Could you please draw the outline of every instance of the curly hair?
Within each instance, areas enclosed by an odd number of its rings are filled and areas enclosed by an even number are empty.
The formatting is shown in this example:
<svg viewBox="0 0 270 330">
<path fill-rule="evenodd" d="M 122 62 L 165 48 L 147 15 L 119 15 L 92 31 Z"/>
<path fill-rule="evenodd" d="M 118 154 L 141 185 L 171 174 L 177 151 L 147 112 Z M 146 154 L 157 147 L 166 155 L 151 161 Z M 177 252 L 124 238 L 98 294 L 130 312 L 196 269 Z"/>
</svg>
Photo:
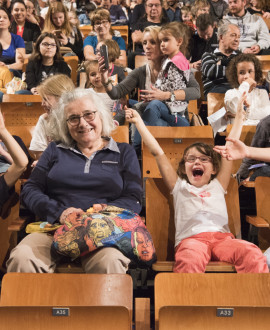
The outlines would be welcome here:
<svg viewBox="0 0 270 330">
<path fill-rule="evenodd" d="M 54 56 L 54 62 L 64 61 L 60 51 L 60 46 L 59 42 L 57 38 L 53 33 L 47 32 L 43 32 L 38 38 L 34 46 L 34 50 L 30 58 L 30 60 L 33 60 L 42 61 L 42 56 L 40 50 L 40 46 L 43 40 L 47 37 L 54 40 L 54 41 L 56 45 L 56 52 Z"/>
<path fill-rule="evenodd" d="M 181 179 L 183 179 L 189 182 L 185 169 L 185 158 L 187 155 L 190 149 L 194 148 L 202 154 L 207 156 L 211 158 L 213 166 L 213 168 L 216 173 L 211 175 L 212 176 L 211 180 L 215 178 L 218 174 L 220 170 L 221 166 L 221 158 L 220 154 L 219 154 L 213 150 L 213 146 L 205 143 L 198 142 L 191 145 L 184 150 L 184 153 L 177 170 L 177 173 Z"/>
<path fill-rule="evenodd" d="M 262 67 L 260 62 L 258 58 L 253 54 L 240 54 L 236 56 L 230 61 L 230 62 L 226 70 L 226 76 L 228 81 L 233 88 L 238 88 L 239 86 L 237 70 L 237 67 L 238 63 L 247 62 L 251 62 L 254 64 L 255 74 L 255 81 L 260 84 L 263 80 L 263 76 Z"/>
</svg>

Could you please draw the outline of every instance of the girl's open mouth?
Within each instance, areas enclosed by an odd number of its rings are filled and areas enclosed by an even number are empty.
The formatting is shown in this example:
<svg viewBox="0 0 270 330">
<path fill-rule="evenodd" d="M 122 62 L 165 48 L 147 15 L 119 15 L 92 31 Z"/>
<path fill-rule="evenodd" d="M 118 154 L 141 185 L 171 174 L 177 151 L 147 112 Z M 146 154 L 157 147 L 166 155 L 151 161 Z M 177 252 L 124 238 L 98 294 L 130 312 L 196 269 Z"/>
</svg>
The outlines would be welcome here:
<svg viewBox="0 0 270 330">
<path fill-rule="evenodd" d="M 202 169 L 194 169 L 193 168 L 192 173 L 194 177 L 202 176 L 204 172 L 203 171 Z"/>
</svg>

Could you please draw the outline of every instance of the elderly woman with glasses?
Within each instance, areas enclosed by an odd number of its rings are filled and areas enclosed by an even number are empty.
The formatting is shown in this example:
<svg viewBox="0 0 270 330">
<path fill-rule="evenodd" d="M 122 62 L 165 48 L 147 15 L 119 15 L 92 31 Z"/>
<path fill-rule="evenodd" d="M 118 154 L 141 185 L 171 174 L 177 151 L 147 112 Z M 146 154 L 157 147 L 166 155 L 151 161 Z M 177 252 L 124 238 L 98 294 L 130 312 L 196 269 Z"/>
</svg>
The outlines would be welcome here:
<svg viewBox="0 0 270 330">
<path fill-rule="evenodd" d="M 90 35 L 85 38 L 84 43 L 84 56 L 86 60 L 98 60 L 99 57 L 96 53 L 96 48 L 99 43 L 109 39 L 115 40 L 119 46 L 120 50 L 120 57 L 116 60 L 115 64 L 126 67 L 126 48 L 124 40 L 118 31 L 113 31 L 111 28 L 111 20 L 109 11 L 101 8 L 94 11 L 90 16 L 91 20 L 91 24 L 93 27 L 93 31 Z"/>
<path fill-rule="evenodd" d="M 33 54 L 31 56 L 26 68 L 26 75 L 27 91 L 23 90 L 16 93 L 21 94 L 38 94 L 37 87 L 41 82 L 50 76 L 57 74 L 64 74 L 70 77 L 71 71 L 69 67 L 63 58 L 60 52 L 60 48 L 59 41 L 53 33 L 45 32 L 40 35 L 36 43 Z"/>
<path fill-rule="evenodd" d="M 24 186 L 22 193 L 22 199 L 25 205 L 41 219 L 52 224 L 59 222 L 64 223 L 65 218 L 74 211 L 81 212 L 96 204 L 106 204 L 130 210 L 139 213 L 141 209 L 141 201 L 142 193 L 140 167 L 134 149 L 127 143 L 117 143 L 110 137 L 114 124 L 111 114 L 105 107 L 101 98 L 88 90 L 82 89 L 76 89 L 62 95 L 57 106 L 52 112 L 50 118 L 50 129 L 52 141 L 43 153 L 29 179 Z M 32 233 L 22 240 L 17 247 L 13 250 L 7 263 L 9 272 L 42 272 L 53 273 L 59 260 L 51 252 L 53 236 L 42 233 Z M 86 273 L 126 273 L 130 260 L 115 248 L 105 247 L 82 257 L 82 265 Z"/>
</svg>

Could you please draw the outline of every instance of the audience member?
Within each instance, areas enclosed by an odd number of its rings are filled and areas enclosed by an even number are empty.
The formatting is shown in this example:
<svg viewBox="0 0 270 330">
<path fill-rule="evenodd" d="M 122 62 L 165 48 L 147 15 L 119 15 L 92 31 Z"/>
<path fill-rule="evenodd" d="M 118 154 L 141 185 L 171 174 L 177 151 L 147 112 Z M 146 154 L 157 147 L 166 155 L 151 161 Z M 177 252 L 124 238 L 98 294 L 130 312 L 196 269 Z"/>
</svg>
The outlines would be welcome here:
<svg viewBox="0 0 270 330">
<path fill-rule="evenodd" d="M 116 86 L 112 86 L 105 70 L 102 70 L 103 73 L 102 78 L 108 94 L 114 99 L 118 99 L 132 91 L 135 87 L 139 87 L 141 91 L 141 96 L 144 102 L 141 104 L 139 109 L 145 122 L 151 126 L 188 126 L 190 121 L 185 117 L 187 104 L 188 100 L 197 99 L 200 95 L 199 86 L 193 75 L 189 76 L 188 63 L 183 54 L 179 54 L 179 50 L 184 37 L 182 34 L 185 28 L 181 29 L 181 25 L 177 22 L 171 23 L 158 35 L 159 31 L 158 27 L 151 27 L 146 28 L 143 34 L 143 47 L 150 64 L 136 69 L 120 84 Z M 161 65 L 161 54 L 159 48 L 158 36 L 161 40 L 161 50 L 170 58 Z M 139 153 L 140 139 L 139 133 L 135 133 L 133 144 Z M 177 56 L 172 56 L 171 49 L 172 47 Z M 179 66 L 186 71 L 184 75 L 182 71 L 180 71 Z M 180 57 L 183 64 L 180 63 Z M 171 47 L 168 46 L 172 43 Z"/>
<path fill-rule="evenodd" d="M 45 23 L 43 32 L 55 33 L 61 45 L 70 48 L 74 54 L 78 56 L 81 61 L 83 58 L 83 51 L 82 53 L 83 45 L 83 38 L 81 33 L 76 27 L 72 27 L 69 21 L 67 10 L 65 6 L 60 2 L 56 2 L 51 4 L 48 12 L 45 19 Z"/>
<path fill-rule="evenodd" d="M 265 0 L 253 0 L 250 2 L 250 6 L 247 8 L 246 8 L 249 13 L 252 14 L 256 14 L 263 15 L 265 11 L 266 7 Z"/>
<path fill-rule="evenodd" d="M 233 89 L 228 90 L 225 95 L 224 102 L 227 113 L 235 115 L 235 107 L 244 92 L 246 93 L 246 120 L 244 124 L 249 125 L 257 125 L 259 121 L 269 115 L 270 115 L 270 102 L 268 94 L 265 89 L 255 88 L 262 83 L 263 77 L 262 67 L 260 62 L 256 56 L 252 54 L 240 54 L 232 60 L 228 66 L 226 74 L 228 81 Z"/>
<path fill-rule="evenodd" d="M 131 52 L 128 56 L 128 67 L 134 70 L 135 64 L 135 56 L 143 53 L 142 41 L 143 37 L 143 32 L 146 27 L 153 25 L 161 26 L 163 24 L 169 21 L 167 16 L 165 16 L 162 10 L 162 0 L 145 0 L 145 9 L 146 13 L 136 24 L 132 26 L 132 40 L 135 45 L 135 52 Z"/>
<path fill-rule="evenodd" d="M 190 28 L 193 34 L 194 32 L 195 34 L 196 28 L 193 22 L 193 18 L 192 13 L 190 8 L 186 6 L 183 6 L 181 9 L 182 19 L 183 23 L 190 27 Z"/>
<path fill-rule="evenodd" d="M 141 204 L 142 192 L 140 167 L 135 153 L 132 147 L 125 143 L 117 143 L 110 137 L 111 131 L 115 128 L 112 116 L 105 108 L 101 98 L 88 90 L 77 89 L 72 92 L 64 93 L 50 117 L 51 139 L 58 142 L 51 142 L 43 154 L 25 185 L 21 194 L 23 202 L 28 208 L 42 219 L 52 224 L 59 222 L 63 224 L 67 216 L 74 211 L 80 213 L 97 204 L 106 204 L 130 210 L 137 213 L 141 212 Z M 53 236 L 42 233 L 32 233 L 27 236 L 12 250 L 7 265 L 7 272 L 53 273 L 59 260 L 56 256 L 51 254 L 51 247 L 53 240 Z M 115 248 L 108 247 L 99 249 L 81 258 L 83 270 L 87 273 L 126 273 L 130 260 Z"/>
<path fill-rule="evenodd" d="M 95 53 L 97 44 L 102 41 L 109 39 L 115 40 L 118 44 L 120 49 L 120 56 L 116 63 L 122 66 L 126 67 L 126 48 L 124 40 L 118 31 L 113 31 L 111 28 L 111 21 L 109 12 L 105 9 L 100 8 L 93 12 L 91 16 L 91 24 L 95 33 L 90 35 L 85 38 L 84 43 L 84 56 L 86 60 L 91 60 L 98 59 L 98 57 Z"/>
<path fill-rule="evenodd" d="M 97 8 L 95 4 L 91 2 L 87 4 L 86 3 L 85 9 L 85 13 L 81 13 L 78 17 L 79 19 L 80 25 L 90 25 L 91 23 L 90 16 L 93 11 Z"/>
<path fill-rule="evenodd" d="M 168 17 L 170 22 L 175 21 L 182 21 L 181 14 L 181 12 L 178 1 L 176 0 L 167 0 L 164 7 L 166 11 L 167 17 Z"/>
<path fill-rule="evenodd" d="M 44 18 L 36 14 L 35 9 L 35 1 L 33 0 L 24 0 L 26 7 L 26 19 L 30 22 L 38 25 L 41 31 L 43 29 L 44 25 Z"/>
<path fill-rule="evenodd" d="M 34 51 L 30 58 L 26 68 L 26 80 L 28 92 L 30 94 L 38 94 L 37 86 L 44 80 L 48 77 L 56 74 L 61 73 L 66 75 L 70 77 L 71 71 L 67 64 L 64 60 L 60 52 L 60 46 L 58 41 L 55 35 L 48 32 L 44 32 L 38 39 L 35 45 Z M 20 91 L 16 93 L 22 94 L 26 94 L 26 91 Z"/>
<path fill-rule="evenodd" d="M 34 167 L 41 156 L 43 152 L 51 141 L 49 129 L 49 118 L 55 106 L 57 106 L 59 99 L 64 92 L 72 91 L 75 87 L 71 79 L 69 79 L 66 75 L 60 74 L 56 74 L 45 79 L 37 88 L 37 92 L 42 98 L 42 105 L 46 113 L 40 116 L 34 130 L 29 149 L 35 157 L 35 162 L 31 165 Z"/>
<path fill-rule="evenodd" d="M 24 41 L 21 36 L 14 34 L 9 32 L 10 24 L 10 17 L 8 11 L 4 8 L 0 6 L 0 17 L 1 21 L 0 32 L 0 46 L 1 50 L 0 59 L 0 65 L 5 66 L 11 71 L 12 71 L 14 75 L 21 77 L 24 60 L 25 52 L 25 46 Z"/>
<path fill-rule="evenodd" d="M 43 18 L 45 19 L 48 12 L 49 8 L 52 3 L 58 2 L 62 2 L 62 0 L 47 0 L 47 6 L 43 7 L 40 13 Z"/>
<path fill-rule="evenodd" d="M 4 120 L 1 111 L 0 114 L 0 138 L 5 145 L 11 161 L 11 166 L 9 166 L 8 171 L 4 173 L 4 174 L 0 176 L 0 213 L 1 213 L 3 205 L 7 200 L 12 192 L 12 188 L 18 179 L 25 169 L 28 163 L 28 160 L 26 155 L 19 145 L 16 141 L 7 130 L 5 126 Z"/>
<path fill-rule="evenodd" d="M 209 92 L 216 93 L 224 93 L 231 88 L 231 87 L 227 80 L 226 75 L 226 68 L 231 60 L 238 54 L 238 50 L 240 37 L 240 31 L 238 26 L 225 21 L 218 29 L 219 47 L 212 53 L 205 53 L 202 57 L 202 70 L 203 80 L 204 94 L 206 98 Z"/>
<path fill-rule="evenodd" d="M 204 143 L 196 143 L 186 148 L 182 158 L 176 171 L 158 143 L 148 130 L 142 119 L 135 110 L 129 109 L 126 112 L 126 119 L 130 122 L 135 124 L 141 135 L 144 142 L 156 160 L 165 184 L 173 196 L 175 211 L 175 261 L 173 271 L 179 273 L 203 273 L 209 261 L 214 260 L 233 263 L 238 273 L 269 273 L 266 258 L 257 246 L 247 241 L 236 239 L 229 230 L 227 209 L 224 196 L 228 187 L 231 175 L 232 162 L 222 158 L 213 151 L 213 147 Z M 243 107 L 240 101 L 235 122 L 229 136 L 235 138 L 240 138 L 243 116 Z"/>
<path fill-rule="evenodd" d="M 210 8 L 210 14 L 214 21 L 216 26 L 218 25 L 219 19 L 220 21 L 223 17 L 223 16 L 227 14 L 228 10 L 228 3 L 224 0 L 209 0 Z"/>
<path fill-rule="evenodd" d="M 0 102 L 2 102 L 3 95 L 5 94 L 7 90 L 6 86 L 13 78 L 13 74 L 6 66 L 2 65 L 1 67 L 0 65 Z"/>
<path fill-rule="evenodd" d="M 10 29 L 11 32 L 18 35 L 22 37 L 25 43 L 25 46 L 26 54 L 31 54 L 33 50 L 33 43 L 35 43 L 41 32 L 39 26 L 39 25 L 30 22 L 26 20 L 27 11 L 26 10 L 26 6 L 23 0 L 14 0 L 11 5 L 11 13 L 14 19 L 11 24 Z"/>
<path fill-rule="evenodd" d="M 85 67 L 87 78 L 86 87 L 88 88 L 95 93 L 102 97 L 103 101 L 115 120 L 116 120 L 118 124 L 123 125 L 125 121 L 125 117 L 124 112 L 122 109 L 125 105 L 121 105 L 121 101 L 119 100 L 112 100 L 106 92 L 106 90 L 102 83 L 101 78 L 101 74 L 99 70 L 99 65 L 98 60 L 90 60 L 92 61 L 88 61 L 85 63 Z"/>
<path fill-rule="evenodd" d="M 232 23 L 238 25 L 241 33 L 241 36 L 239 48 L 243 53 L 247 53 L 265 55 L 270 54 L 270 37 L 268 28 L 262 17 L 256 15 L 252 15 L 245 10 L 246 0 L 229 0 L 229 14 L 224 17 Z"/>
<path fill-rule="evenodd" d="M 132 16 L 130 24 L 131 30 L 133 30 L 133 26 L 145 15 L 145 7 L 144 0 L 137 0 L 137 2 L 132 12 Z"/>
<path fill-rule="evenodd" d="M 209 0 L 196 0 L 193 7 L 192 8 L 192 13 L 194 17 L 195 21 L 201 14 L 209 14 L 210 12 L 210 5 L 208 1 Z"/>
<path fill-rule="evenodd" d="M 261 176 L 270 176 L 270 158 L 267 164 L 261 162 L 261 166 L 253 169 L 249 168 L 259 162 L 253 159 L 244 158 L 240 167 L 238 170 L 236 175 L 239 182 L 243 180 L 251 181 L 255 181 L 256 177 Z M 251 147 L 260 148 L 270 148 L 270 115 L 269 115 L 260 121 L 256 128 L 256 131 L 251 143 Z"/>
<path fill-rule="evenodd" d="M 201 60 L 202 56 L 205 52 L 212 53 L 218 46 L 217 30 L 214 26 L 214 22 L 210 14 L 202 14 L 197 18 L 196 23 L 197 30 L 192 37 L 190 43 L 191 67 L 191 68 L 195 69 L 199 71 L 201 70 Z"/>
<path fill-rule="evenodd" d="M 119 4 L 115 5 L 111 4 L 111 0 L 101 0 L 101 5 L 100 7 L 109 11 L 110 12 L 111 24 L 114 25 L 126 25 L 128 20 L 124 12 Z"/>
</svg>

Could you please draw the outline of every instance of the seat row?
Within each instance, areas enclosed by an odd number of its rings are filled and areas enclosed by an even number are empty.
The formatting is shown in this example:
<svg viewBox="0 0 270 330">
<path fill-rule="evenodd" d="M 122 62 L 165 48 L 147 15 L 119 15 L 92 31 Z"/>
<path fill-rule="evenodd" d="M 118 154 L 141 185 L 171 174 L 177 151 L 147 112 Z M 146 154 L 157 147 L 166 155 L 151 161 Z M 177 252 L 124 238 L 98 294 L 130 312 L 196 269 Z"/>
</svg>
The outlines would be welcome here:
<svg viewBox="0 0 270 330">
<path fill-rule="evenodd" d="M 166 273 L 157 275 L 155 279 L 154 322 L 150 323 L 150 298 L 137 298 L 133 301 L 132 281 L 130 275 L 118 274 L 37 274 L 10 273 L 3 277 L 0 310 L 1 328 L 15 330 L 38 329 L 42 330 L 53 329 L 87 329 L 112 330 L 145 329 L 168 330 L 181 329 L 202 330 L 245 329 L 249 330 L 257 328 L 261 330 L 269 329 L 270 313 L 270 274 L 172 274 Z"/>
</svg>

